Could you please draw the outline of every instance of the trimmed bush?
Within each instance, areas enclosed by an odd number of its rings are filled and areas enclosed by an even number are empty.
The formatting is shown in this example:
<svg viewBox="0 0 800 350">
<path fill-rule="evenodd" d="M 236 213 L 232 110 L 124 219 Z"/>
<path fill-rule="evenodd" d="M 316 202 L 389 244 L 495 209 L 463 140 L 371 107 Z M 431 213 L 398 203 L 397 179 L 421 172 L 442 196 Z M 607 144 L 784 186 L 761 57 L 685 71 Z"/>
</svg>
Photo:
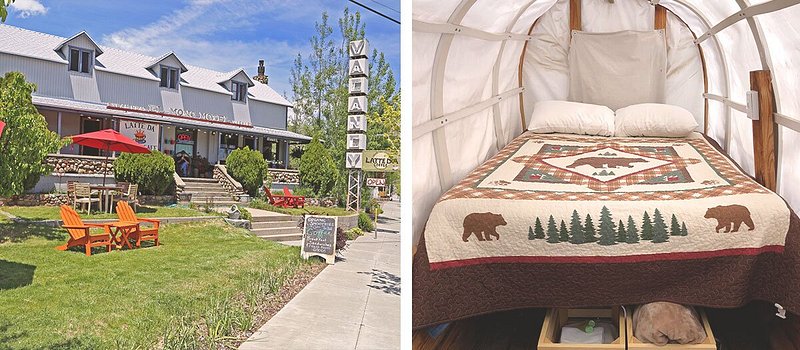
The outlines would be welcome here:
<svg viewBox="0 0 800 350">
<path fill-rule="evenodd" d="M 260 152 L 253 150 L 246 146 L 245 148 L 234 150 L 226 159 L 226 164 L 229 174 L 237 181 L 241 183 L 245 191 L 252 197 L 256 197 L 264 183 L 264 180 L 267 175 L 268 169 L 267 164 Z"/>
<path fill-rule="evenodd" d="M 142 154 L 122 153 L 113 163 L 115 176 L 116 180 L 139 185 L 140 192 L 143 194 L 156 195 L 163 195 L 171 188 L 174 183 L 173 175 L 175 171 L 174 159 L 158 151 L 153 151 L 148 154 Z"/>
<path fill-rule="evenodd" d="M 369 215 L 367 213 L 363 212 L 359 212 L 358 219 L 358 226 L 362 231 L 366 231 L 371 232 L 375 230 L 375 226 L 373 221 Z"/>
<path fill-rule="evenodd" d="M 322 197 L 329 194 L 334 184 L 337 177 L 337 169 L 332 157 L 328 151 L 319 141 L 315 136 L 307 146 L 300 160 L 299 173 L 302 185 L 311 189 L 315 195 Z"/>
</svg>

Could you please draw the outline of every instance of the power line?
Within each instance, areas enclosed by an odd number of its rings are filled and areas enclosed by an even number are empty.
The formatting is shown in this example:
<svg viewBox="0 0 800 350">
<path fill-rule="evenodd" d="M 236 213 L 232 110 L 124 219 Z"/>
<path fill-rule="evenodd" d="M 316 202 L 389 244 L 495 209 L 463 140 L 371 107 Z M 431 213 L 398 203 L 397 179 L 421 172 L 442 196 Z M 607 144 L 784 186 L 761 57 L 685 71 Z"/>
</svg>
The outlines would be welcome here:
<svg viewBox="0 0 800 350">
<path fill-rule="evenodd" d="M 398 14 L 400 14 L 400 11 L 399 11 L 394 8 L 384 4 L 375 0 L 370 0 L 370 1 L 379 5 L 394 12 Z"/>
<path fill-rule="evenodd" d="M 401 22 L 378 11 L 355 0 L 348 0 L 351 2 L 368 10 L 395 23 L 397 24 L 401 24 Z"/>
</svg>

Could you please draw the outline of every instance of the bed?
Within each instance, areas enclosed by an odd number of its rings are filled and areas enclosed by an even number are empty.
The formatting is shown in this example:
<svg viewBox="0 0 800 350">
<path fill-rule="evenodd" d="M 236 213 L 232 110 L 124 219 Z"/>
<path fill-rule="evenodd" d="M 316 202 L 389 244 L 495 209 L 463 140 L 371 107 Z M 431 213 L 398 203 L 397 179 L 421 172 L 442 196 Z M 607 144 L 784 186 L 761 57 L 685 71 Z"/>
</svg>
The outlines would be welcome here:
<svg viewBox="0 0 800 350">
<path fill-rule="evenodd" d="M 800 313 L 800 249 L 800 221 L 779 196 L 752 180 L 709 139 L 696 132 L 686 138 L 623 138 L 525 132 L 441 196 L 431 213 L 413 261 L 413 325 L 418 328 L 491 312 L 530 307 L 584 307 L 665 301 L 712 307 L 737 307 L 756 299 L 779 303 L 791 312 Z"/>
</svg>

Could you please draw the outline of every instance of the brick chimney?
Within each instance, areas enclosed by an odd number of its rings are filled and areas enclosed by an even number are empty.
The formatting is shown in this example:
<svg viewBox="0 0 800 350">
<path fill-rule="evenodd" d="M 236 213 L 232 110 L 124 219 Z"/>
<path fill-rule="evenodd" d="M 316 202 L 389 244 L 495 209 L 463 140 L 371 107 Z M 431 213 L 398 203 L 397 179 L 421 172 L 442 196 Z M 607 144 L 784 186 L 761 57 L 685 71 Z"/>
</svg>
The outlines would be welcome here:
<svg viewBox="0 0 800 350">
<path fill-rule="evenodd" d="M 265 60 L 261 59 L 259 61 L 258 71 L 258 75 L 253 77 L 253 79 L 262 83 L 268 85 L 269 81 L 269 77 L 265 75 L 265 68 L 264 64 Z"/>
</svg>

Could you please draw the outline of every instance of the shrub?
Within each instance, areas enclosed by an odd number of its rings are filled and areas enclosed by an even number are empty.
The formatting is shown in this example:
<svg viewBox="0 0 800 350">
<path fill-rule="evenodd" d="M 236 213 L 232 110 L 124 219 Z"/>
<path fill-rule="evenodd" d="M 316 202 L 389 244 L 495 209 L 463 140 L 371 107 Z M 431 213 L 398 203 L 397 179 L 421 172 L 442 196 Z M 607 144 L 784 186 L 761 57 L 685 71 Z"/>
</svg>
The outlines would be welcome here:
<svg viewBox="0 0 800 350">
<path fill-rule="evenodd" d="M 230 175 L 237 181 L 240 182 L 243 188 L 251 197 L 255 197 L 258 193 L 260 189 L 264 184 L 264 180 L 267 174 L 267 164 L 260 152 L 253 150 L 246 146 L 245 148 L 234 150 L 226 159 L 226 165 Z"/>
<path fill-rule="evenodd" d="M 354 227 L 344 232 L 346 235 L 348 240 L 354 240 L 358 237 L 364 235 L 364 233 L 361 229 L 357 227 Z"/>
<path fill-rule="evenodd" d="M 245 207 L 239 206 L 238 207 L 238 208 L 240 212 L 240 219 L 251 221 L 252 221 L 252 215 Z"/>
<path fill-rule="evenodd" d="M 347 234 L 344 231 L 341 227 L 337 227 L 336 246 L 336 251 L 342 251 L 346 249 L 346 245 L 348 238 Z"/>
<path fill-rule="evenodd" d="M 310 197 L 314 197 L 315 195 L 314 190 L 310 188 L 306 187 L 297 187 L 296 189 L 292 191 L 293 194 L 299 196 Z"/>
<path fill-rule="evenodd" d="M 375 227 L 374 223 L 368 214 L 364 212 L 360 212 L 358 216 L 358 226 L 361 230 L 371 232 L 375 230 Z"/>
<path fill-rule="evenodd" d="M 141 154 L 123 153 L 113 162 L 115 177 L 117 181 L 121 181 L 138 184 L 140 190 L 143 194 L 160 195 L 164 194 L 174 183 L 173 175 L 175 171 L 175 165 L 172 158 L 158 151 L 154 151 L 148 154 Z"/>
<path fill-rule="evenodd" d="M 300 161 L 299 172 L 302 185 L 311 189 L 315 195 L 322 196 L 327 195 L 331 190 L 335 182 L 337 175 L 337 169 L 332 157 L 326 148 L 315 137 L 309 144 L 304 151 Z"/>
</svg>

